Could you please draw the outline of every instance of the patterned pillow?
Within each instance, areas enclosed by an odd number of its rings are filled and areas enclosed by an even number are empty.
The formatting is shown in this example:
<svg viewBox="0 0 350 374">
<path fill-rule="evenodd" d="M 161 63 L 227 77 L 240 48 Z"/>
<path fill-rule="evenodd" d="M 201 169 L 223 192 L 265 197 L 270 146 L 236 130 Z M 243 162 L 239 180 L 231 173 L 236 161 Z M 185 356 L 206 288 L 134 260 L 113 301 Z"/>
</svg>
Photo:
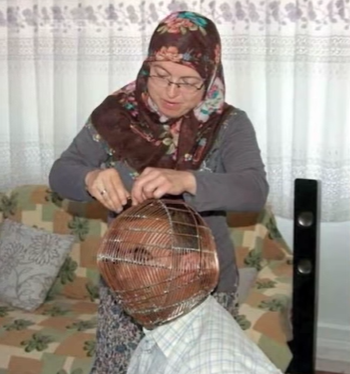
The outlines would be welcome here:
<svg viewBox="0 0 350 374">
<path fill-rule="evenodd" d="M 55 234 L 6 219 L 0 227 L 0 300 L 13 306 L 30 311 L 34 310 L 42 304 L 46 296 L 69 252 L 75 239 L 73 235 L 67 235 Z"/>
</svg>

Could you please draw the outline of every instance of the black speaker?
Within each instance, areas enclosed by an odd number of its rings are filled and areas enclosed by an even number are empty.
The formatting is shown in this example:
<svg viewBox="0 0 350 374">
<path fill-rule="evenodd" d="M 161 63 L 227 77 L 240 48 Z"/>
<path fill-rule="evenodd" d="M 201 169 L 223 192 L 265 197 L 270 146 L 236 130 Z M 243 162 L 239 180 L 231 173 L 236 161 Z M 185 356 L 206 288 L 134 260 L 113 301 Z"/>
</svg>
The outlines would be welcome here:
<svg viewBox="0 0 350 374">
<path fill-rule="evenodd" d="M 296 179 L 294 186 L 294 220 L 293 253 L 294 257 L 293 268 L 293 302 L 292 313 L 293 339 L 291 346 L 293 353 L 293 360 L 288 370 L 288 373 L 295 374 L 315 374 L 316 348 L 317 308 L 318 253 L 319 221 L 319 181 L 308 179 Z"/>
</svg>

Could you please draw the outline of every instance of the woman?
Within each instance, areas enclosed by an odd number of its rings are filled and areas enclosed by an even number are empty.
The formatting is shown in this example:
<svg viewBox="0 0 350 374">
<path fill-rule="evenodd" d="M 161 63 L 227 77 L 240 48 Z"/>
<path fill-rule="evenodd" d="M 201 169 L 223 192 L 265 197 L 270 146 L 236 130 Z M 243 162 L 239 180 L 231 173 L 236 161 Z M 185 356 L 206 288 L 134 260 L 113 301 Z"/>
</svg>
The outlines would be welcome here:
<svg viewBox="0 0 350 374">
<path fill-rule="evenodd" d="M 213 295 L 231 314 L 236 315 L 238 278 L 233 248 L 226 222 L 226 211 L 257 211 L 264 206 L 268 190 L 264 169 L 253 128 L 245 113 L 225 103 L 225 89 L 221 59 L 221 49 L 220 38 L 214 23 L 201 15 L 191 12 L 175 12 L 166 17 L 157 27 L 151 39 L 147 56 L 135 81 L 109 96 L 93 111 L 87 123 L 68 148 L 54 164 L 50 174 L 50 184 L 52 189 L 67 198 L 82 201 L 95 198 L 112 212 L 120 213 L 130 197 L 134 206 L 149 198 L 160 198 L 165 195 L 180 196 L 204 217 L 212 231 L 217 245 L 220 268 L 219 283 Z M 106 285 L 101 281 L 96 357 L 91 373 L 105 374 L 125 373 L 132 352 L 142 337 L 142 330 L 124 314 Z"/>
</svg>

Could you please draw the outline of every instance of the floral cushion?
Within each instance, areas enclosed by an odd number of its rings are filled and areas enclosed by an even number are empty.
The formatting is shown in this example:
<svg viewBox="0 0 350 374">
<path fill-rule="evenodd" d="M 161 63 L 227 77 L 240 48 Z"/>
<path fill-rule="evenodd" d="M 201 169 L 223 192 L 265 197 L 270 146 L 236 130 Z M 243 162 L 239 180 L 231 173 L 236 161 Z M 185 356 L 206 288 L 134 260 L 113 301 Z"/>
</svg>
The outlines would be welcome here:
<svg viewBox="0 0 350 374">
<path fill-rule="evenodd" d="M 97 304 L 91 301 L 79 300 L 58 297 L 53 301 L 47 302 L 34 312 L 26 312 L 0 304 L 0 374 L 89 374 L 95 349 L 95 342 L 97 311 Z"/>
<path fill-rule="evenodd" d="M 5 219 L 0 228 L 0 300 L 16 307 L 30 311 L 34 310 L 44 302 L 45 298 L 70 250 L 75 239 L 73 235 L 65 235 L 54 233 L 39 229 L 16 222 L 9 219 Z"/>
<path fill-rule="evenodd" d="M 0 221 L 8 217 L 18 222 L 60 234 L 73 234 L 76 239 L 70 254 L 61 268 L 56 280 L 47 297 L 51 300 L 58 294 L 77 299 L 86 299 L 95 300 L 98 296 L 98 280 L 99 276 L 96 266 L 96 250 L 106 229 L 107 211 L 96 201 L 88 203 L 78 203 L 62 199 L 43 185 L 29 185 L 16 188 L 0 197 Z"/>
</svg>

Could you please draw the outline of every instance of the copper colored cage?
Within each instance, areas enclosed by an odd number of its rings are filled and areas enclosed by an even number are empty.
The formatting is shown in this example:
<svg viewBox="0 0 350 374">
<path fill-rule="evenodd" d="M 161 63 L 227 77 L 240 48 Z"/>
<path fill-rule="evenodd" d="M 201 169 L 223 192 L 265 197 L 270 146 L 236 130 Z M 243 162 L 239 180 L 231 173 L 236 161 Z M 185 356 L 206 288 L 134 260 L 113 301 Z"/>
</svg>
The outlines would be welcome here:
<svg viewBox="0 0 350 374">
<path fill-rule="evenodd" d="M 115 293 L 125 310 L 138 322 L 142 325 L 149 328 L 162 324 L 190 311 L 194 306 L 204 300 L 215 287 L 218 279 L 219 267 L 215 244 L 211 231 L 199 214 L 181 200 L 153 199 L 136 206 L 130 207 L 117 217 L 111 224 L 104 237 L 97 256 L 98 264 L 101 274 L 107 284 Z"/>
</svg>

